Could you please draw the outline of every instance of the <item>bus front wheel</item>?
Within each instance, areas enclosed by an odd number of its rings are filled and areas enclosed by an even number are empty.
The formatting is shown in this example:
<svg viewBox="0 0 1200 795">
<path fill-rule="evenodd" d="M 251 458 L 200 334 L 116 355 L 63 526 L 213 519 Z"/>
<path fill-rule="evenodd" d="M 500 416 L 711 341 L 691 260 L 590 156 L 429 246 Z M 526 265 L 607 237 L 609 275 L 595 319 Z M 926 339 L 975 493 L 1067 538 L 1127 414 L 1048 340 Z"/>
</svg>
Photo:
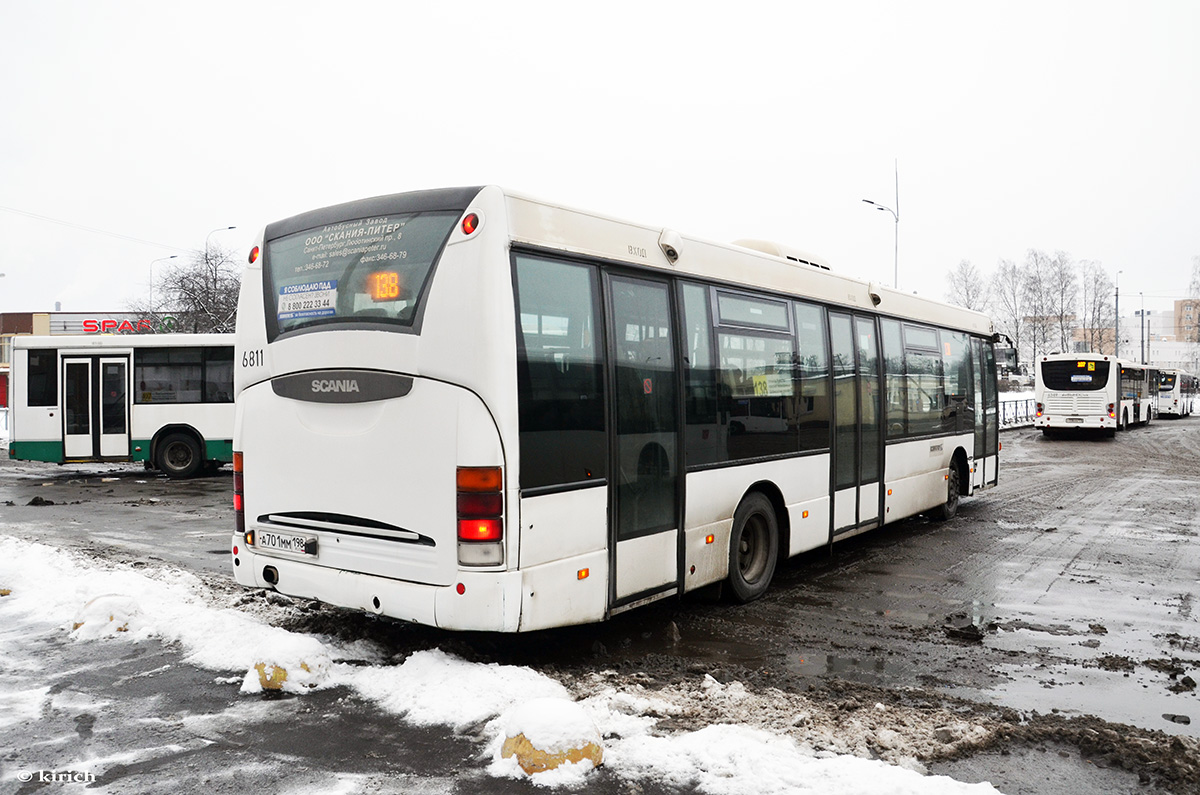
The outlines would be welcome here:
<svg viewBox="0 0 1200 795">
<path fill-rule="evenodd" d="M 778 524 L 773 505 L 763 494 L 756 492 L 746 496 L 735 513 L 729 551 L 729 572 L 728 581 L 735 600 L 741 603 L 746 603 L 758 598 L 766 591 L 772 578 L 778 558 Z"/>
<path fill-rule="evenodd" d="M 159 444 L 157 451 L 156 462 L 158 469 L 173 478 L 185 478 L 190 477 L 198 471 L 203 463 L 200 447 L 194 438 L 184 433 L 173 433 L 164 438 Z"/>
</svg>

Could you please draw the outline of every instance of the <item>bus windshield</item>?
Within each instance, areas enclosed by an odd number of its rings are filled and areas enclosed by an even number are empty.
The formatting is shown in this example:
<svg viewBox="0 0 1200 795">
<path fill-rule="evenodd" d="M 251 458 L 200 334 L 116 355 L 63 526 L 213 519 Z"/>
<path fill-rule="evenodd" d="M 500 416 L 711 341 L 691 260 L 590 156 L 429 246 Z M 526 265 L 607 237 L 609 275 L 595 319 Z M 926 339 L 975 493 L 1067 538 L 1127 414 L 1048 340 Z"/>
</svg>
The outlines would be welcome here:
<svg viewBox="0 0 1200 795">
<path fill-rule="evenodd" d="M 1110 362 L 1089 360 L 1069 360 L 1067 361 L 1046 361 L 1041 363 L 1042 383 L 1046 389 L 1058 391 L 1089 391 L 1103 389 L 1108 383 Z"/>
<path fill-rule="evenodd" d="M 457 219 L 459 213 L 431 212 L 388 215 L 340 221 L 267 241 L 264 263 L 267 273 L 268 320 L 275 323 L 277 334 L 316 324 L 363 321 L 412 326 L 434 264 Z"/>
</svg>

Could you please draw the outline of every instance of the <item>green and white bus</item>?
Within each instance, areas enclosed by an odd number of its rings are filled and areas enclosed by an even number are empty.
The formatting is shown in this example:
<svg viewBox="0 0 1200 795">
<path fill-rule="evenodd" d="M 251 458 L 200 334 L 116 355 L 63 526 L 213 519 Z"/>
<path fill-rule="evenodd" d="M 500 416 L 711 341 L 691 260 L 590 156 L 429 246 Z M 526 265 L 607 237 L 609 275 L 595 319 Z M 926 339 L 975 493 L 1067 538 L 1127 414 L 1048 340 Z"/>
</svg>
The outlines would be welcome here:
<svg viewBox="0 0 1200 795">
<path fill-rule="evenodd" d="M 961 498 L 997 483 L 998 452 L 995 338 L 990 320 L 981 314 L 837 274 L 819 259 L 766 242 L 715 243 L 538 200 L 492 186 L 396 194 L 306 212 L 266 227 L 243 278 L 237 325 L 233 565 L 239 583 L 449 629 L 515 632 L 601 620 L 642 604 L 722 582 L 740 602 L 761 596 L 783 559 L 922 512 L 953 517 Z"/>
<path fill-rule="evenodd" d="M 172 477 L 190 477 L 205 468 L 232 462 L 234 334 L 149 334 L 143 335 L 15 336 L 9 386 L 10 426 L 9 458 L 57 463 L 143 461 Z"/>
</svg>

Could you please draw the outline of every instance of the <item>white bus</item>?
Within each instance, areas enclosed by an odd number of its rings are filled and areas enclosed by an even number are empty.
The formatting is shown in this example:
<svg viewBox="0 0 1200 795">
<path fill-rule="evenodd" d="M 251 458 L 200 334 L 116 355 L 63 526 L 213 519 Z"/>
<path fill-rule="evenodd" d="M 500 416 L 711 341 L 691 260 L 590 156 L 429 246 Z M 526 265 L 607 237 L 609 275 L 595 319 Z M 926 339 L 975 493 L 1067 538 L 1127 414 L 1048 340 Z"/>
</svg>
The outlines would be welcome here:
<svg viewBox="0 0 1200 795">
<path fill-rule="evenodd" d="M 234 570 L 239 583 L 443 628 L 511 632 L 598 621 L 638 605 L 723 582 L 736 600 L 749 601 L 765 591 L 779 560 L 927 510 L 950 518 L 962 497 L 996 484 L 999 443 L 993 329 L 985 315 L 831 273 L 821 261 L 762 242 L 715 244 L 486 187 L 426 191 L 379 197 L 308 212 L 267 226 L 243 278 L 237 329 Z"/>
<path fill-rule="evenodd" d="M 234 338 L 232 334 L 150 334 L 142 335 L 46 336 L 15 336 L 9 385 L 10 429 L 9 458 L 57 463 L 144 461 L 172 477 L 189 477 L 203 468 L 232 461 Z"/>
<path fill-rule="evenodd" d="M 1194 410 L 1195 404 L 1200 397 L 1200 378 L 1182 370 L 1174 369 L 1164 369 L 1159 372 L 1158 401 L 1158 414 L 1179 417 L 1189 416 Z"/>
<path fill-rule="evenodd" d="M 1096 353 L 1056 353 L 1040 357 L 1037 365 L 1035 387 L 1035 424 L 1046 436 L 1065 429 L 1099 430 L 1111 437 L 1118 430 L 1150 423 L 1154 410 L 1158 379 L 1155 371 L 1143 365 Z"/>
</svg>

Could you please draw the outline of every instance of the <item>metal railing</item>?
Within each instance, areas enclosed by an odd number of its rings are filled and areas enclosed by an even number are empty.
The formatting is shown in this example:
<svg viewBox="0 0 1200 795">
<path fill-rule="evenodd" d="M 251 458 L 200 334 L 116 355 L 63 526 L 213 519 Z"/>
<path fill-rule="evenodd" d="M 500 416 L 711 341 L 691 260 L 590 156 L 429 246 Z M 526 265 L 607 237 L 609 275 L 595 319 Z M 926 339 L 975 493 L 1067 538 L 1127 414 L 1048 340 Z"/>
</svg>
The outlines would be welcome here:
<svg viewBox="0 0 1200 795">
<path fill-rule="evenodd" d="M 1033 425 L 1036 408 L 1035 407 L 1036 401 L 1032 398 L 1021 398 L 1017 399 L 1000 399 L 999 404 L 999 423 L 1001 428 L 1010 428 L 1025 427 Z"/>
</svg>

